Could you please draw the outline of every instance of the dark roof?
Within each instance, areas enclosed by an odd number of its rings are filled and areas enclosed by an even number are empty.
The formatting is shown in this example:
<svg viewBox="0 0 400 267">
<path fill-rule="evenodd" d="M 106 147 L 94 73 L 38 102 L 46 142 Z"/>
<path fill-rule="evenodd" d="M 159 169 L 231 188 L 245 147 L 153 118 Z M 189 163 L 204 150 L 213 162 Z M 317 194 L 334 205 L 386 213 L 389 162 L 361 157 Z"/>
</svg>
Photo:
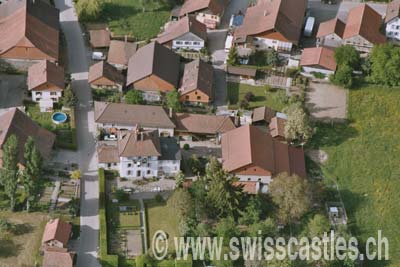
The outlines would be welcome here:
<svg viewBox="0 0 400 267">
<path fill-rule="evenodd" d="M 199 59 L 195 60 L 186 64 L 184 69 L 184 73 L 181 81 L 181 85 L 179 89 L 181 95 L 189 93 L 195 90 L 200 90 L 205 94 L 212 98 L 213 92 L 213 75 L 214 71 L 213 66 Z"/>
<path fill-rule="evenodd" d="M 59 10 L 41 0 L 9 0 L 9 1 L 0 5 L 0 55 L 4 53 L 23 42 L 23 46 L 30 47 L 35 47 L 54 60 L 58 60 L 59 54 Z"/>
<path fill-rule="evenodd" d="M 272 118 L 275 117 L 277 112 L 269 107 L 264 106 L 253 109 L 252 120 L 253 123 L 257 122 L 264 121 L 267 123 L 270 123 Z"/>
<path fill-rule="evenodd" d="M 257 70 L 253 68 L 240 67 L 232 66 L 228 65 L 227 67 L 227 71 L 229 74 L 243 76 L 255 77 L 256 76 L 256 72 Z"/>
<path fill-rule="evenodd" d="M 56 136 L 52 133 L 46 129 L 42 128 L 28 117 L 25 113 L 16 108 L 13 108 L 6 112 L 5 112 L 0 115 L 0 149 L 2 149 L 9 136 L 14 135 L 16 136 L 18 141 L 19 147 L 19 161 L 22 165 L 24 162 L 24 145 L 29 137 L 33 137 L 35 143 L 43 158 L 48 159 L 50 156 L 52 149 Z M 0 152 L 0 167 L 2 164 L 2 156 L 1 150 Z"/>
<path fill-rule="evenodd" d="M 28 81 L 27 79 L 28 86 L 28 90 L 33 90 L 40 86 L 44 84 L 49 84 L 58 88 L 51 88 L 57 90 L 57 89 L 61 90 L 65 89 L 65 76 L 63 67 L 58 66 L 54 63 L 47 60 L 42 60 L 42 61 L 29 67 L 28 72 Z"/>
<path fill-rule="evenodd" d="M 236 128 L 236 127 L 231 117 L 227 116 L 209 115 L 198 114 L 182 113 L 175 113 L 174 116 L 174 120 L 176 124 L 176 131 L 180 132 L 184 132 L 198 134 L 213 134 L 224 133 L 231 130 Z"/>
<path fill-rule="evenodd" d="M 153 42 L 141 48 L 130 58 L 128 66 L 127 85 L 131 85 L 131 84 L 141 80 L 151 75 L 155 75 L 160 78 L 176 87 L 178 86 L 180 62 L 180 56 L 175 53 L 157 42 Z"/>
<path fill-rule="evenodd" d="M 179 15 L 182 16 L 193 13 L 208 9 L 213 13 L 211 14 L 217 15 L 222 14 L 226 4 L 226 0 L 186 0 L 182 6 L 179 11 Z"/>
<path fill-rule="evenodd" d="M 174 124 L 169 117 L 167 113 L 161 106 L 141 105 L 134 105 L 115 103 L 95 102 L 94 107 L 95 105 L 95 121 L 98 123 L 110 124 L 131 125 L 131 126 L 138 125 L 141 127 L 160 128 L 175 128 Z"/>
<path fill-rule="evenodd" d="M 90 43 L 92 47 L 96 48 L 100 48 L 109 47 L 110 43 L 110 31 L 109 33 L 108 29 L 100 29 L 98 30 L 91 30 L 89 31 L 90 39 Z"/>
<path fill-rule="evenodd" d="M 127 66 L 129 61 L 129 58 L 135 53 L 137 49 L 137 45 L 136 43 L 121 41 L 115 40 L 110 41 L 110 46 L 108 54 L 107 61 L 111 64 L 118 64 Z"/>
<path fill-rule="evenodd" d="M 187 16 L 175 22 L 171 22 L 172 24 L 165 29 L 165 31 L 158 35 L 157 41 L 161 44 L 165 44 L 186 34 L 190 32 L 205 41 L 207 40 L 207 29 L 206 25 L 198 21 L 192 16 Z"/>
<path fill-rule="evenodd" d="M 167 137 L 160 137 L 161 153 L 161 154 L 160 160 L 181 160 L 181 153 L 180 148 L 175 138 Z"/>
<path fill-rule="evenodd" d="M 142 157 L 161 156 L 161 149 L 159 136 L 157 131 L 120 131 L 118 139 L 118 153 L 120 157 Z"/>
<path fill-rule="evenodd" d="M 88 82 L 91 83 L 101 78 L 105 78 L 109 80 L 118 84 L 123 85 L 125 80 L 125 78 L 115 67 L 108 63 L 104 61 L 100 61 L 90 67 L 89 72 L 88 78 Z"/>
</svg>

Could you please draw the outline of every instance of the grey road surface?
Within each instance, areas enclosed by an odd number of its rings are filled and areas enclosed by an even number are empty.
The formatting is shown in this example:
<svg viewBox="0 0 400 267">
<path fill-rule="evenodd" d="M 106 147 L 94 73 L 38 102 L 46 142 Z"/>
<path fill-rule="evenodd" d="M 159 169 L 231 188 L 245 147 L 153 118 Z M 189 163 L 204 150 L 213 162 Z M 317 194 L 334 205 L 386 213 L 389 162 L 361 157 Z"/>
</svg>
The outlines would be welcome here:
<svg viewBox="0 0 400 267">
<path fill-rule="evenodd" d="M 80 217 L 81 229 L 80 241 L 78 249 L 77 267 L 100 267 L 97 257 L 98 246 L 99 222 L 98 211 L 99 213 L 99 196 L 98 187 L 97 166 L 95 152 L 95 130 L 93 114 L 90 104 L 92 98 L 90 88 L 87 81 L 88 75 L 88 65 L 87 52 L 80 26 L 71 0 L 55 0 L 56 7 L 60 10 L 60 17 L 61 27 L 66 37 L 69 55 L 69 71 L 72 77 L 72 87 L 79 100 L 76 111 L 76 118 L 78 142 L 78 150 L 76 156 L 78 160 L 80 168 L 83 174 L 81 181 L 82 186 L 81 195 L 81 219 Z"/>
</svg>

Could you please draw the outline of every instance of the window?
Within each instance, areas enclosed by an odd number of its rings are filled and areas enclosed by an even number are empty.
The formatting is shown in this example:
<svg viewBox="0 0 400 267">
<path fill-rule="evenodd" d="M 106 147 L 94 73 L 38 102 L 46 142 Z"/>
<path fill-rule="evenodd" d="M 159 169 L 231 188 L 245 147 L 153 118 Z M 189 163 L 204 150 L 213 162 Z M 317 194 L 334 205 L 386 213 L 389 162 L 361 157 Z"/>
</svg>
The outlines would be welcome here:
<svg viewBox="0 0 400 267">
<path fill-rule="evenodd" d="M 199 94 L 197 93 L 199 92 L 195 91 L 195 95 Z"/>
<path fill-rule="evenodd" d="M 188 99 L 189 101 L 189 96 L 188 95 L 185 97 L 187 101 Z"/>
<path fill-rule="evenodd" d="M 175 43 L 178 45 L 182 45 L 182 41 L 176 41 Z"/>
<path fill-rule="evenodd" d="M 258 178 L 258 182 L 261 182 L 261 178 Z"/>
<path fill-rule="evenodd" d="M 200 45 L 200 42 L 194 41 L 196 42 L 193 42 L 194 45 Z"/>
<path fill-rule="evenodd" d="M 132 166 L 132 164 L 130 163 L 128 163 L 128 168 L 131 168 Z"/>
<path fill-rule="evenodd" d="M 150 175 L 151 173 L 151 171 L 149 170 L 147 170 L 147 175 Z"/>
<path fill-rule="evenodd" d="M 197 96 L 197 100 L 201 100 L 201 96 Z"/>
<path fill-rule="evenodd" d="M 137 172 L 137 175 L 135 176 L 140 177 L 141 175 L 141 171 L 139 169 Z"/>
<path fill-rule="evenodd" d="M 130 176 L 132 172 L 131 171 L 127 171 L 127 176 Z"/>
<path fill-rule="evenodd" d="M 109 169 L 111 167 L 111 163 L 108 163 L 107 166 Z"/>
<path fill-rule="evenodd" d="M 57 95 L 57 92 L 50 92 L 51 97 L 52 96 Z"/>
<path fill-rule="evenodd" d="M 248 181 L 251 181 L 251 178 L 248 178 Z"/>
<path fill-rule="evenodd" d="M 189 41 L 185 41 L 184 44 L 187 45 L 191 45 L 193 43 Z"/>
<path fill-rule="evenodd" d="M 273 40 L 272 43 L 275 44 L 278 42 L 275 40 Z"/>
</svg>

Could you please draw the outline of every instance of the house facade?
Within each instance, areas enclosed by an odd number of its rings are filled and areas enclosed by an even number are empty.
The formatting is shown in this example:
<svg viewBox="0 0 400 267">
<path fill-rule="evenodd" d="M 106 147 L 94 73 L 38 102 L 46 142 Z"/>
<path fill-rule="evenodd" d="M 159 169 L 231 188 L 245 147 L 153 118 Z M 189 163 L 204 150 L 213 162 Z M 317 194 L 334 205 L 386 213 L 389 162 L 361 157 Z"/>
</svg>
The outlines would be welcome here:
<svg viewBox="0 0 400 267">
<path fill-rule="evenodd" d="M 390 39 L 396 40 L 400 40 L 400 0 L 395 0 L 390 3 L 387 6 L 386 14 L 385 19 L 386 26 L 385 29 L 386 37 Z"/>
<path fill-rule="evenodd" d="M 72 231 L 72 225 L 63 221 L 60 219 L 54 219 L 52 220 L 51 220 L 46 224 L 42 239 L 42 249 L 45 250 L 48 248 L 67 248 L 68 244 Z"/>
<path fill-rule="evenodd" d="M 101 61 L 91 66 L 89 70 L 88 81 L 92 88 L 99 89 L 97 88 L 102 88 L 115 90 L 122 91 L 125 82 L 125 78 L 115 67 L 105 61 Z"/>
<path fill-rule="evenodd" d="M 173 17 L 181 18 L 188 15 L 194 15 L 197 20 L 202 23 L 206 25 L 208 29 L 216 29 L 219 24 L 224 13 L 225 6 L 230 2 L 227 0 L 188 0 L 183 3 L 182 7 L 178 9 L 175 16 L 173 13 Z"/>
<path fill-rule="evenodd" d="M 321 46 L 335 48 L 341 46 L 343 42 L 343 35 L 345 28 L 346 24 L 338 18 L 334 19 L 320 23 L 317 34 L 317 41 L 316 43 L 317 47 Z"/>
</svg>

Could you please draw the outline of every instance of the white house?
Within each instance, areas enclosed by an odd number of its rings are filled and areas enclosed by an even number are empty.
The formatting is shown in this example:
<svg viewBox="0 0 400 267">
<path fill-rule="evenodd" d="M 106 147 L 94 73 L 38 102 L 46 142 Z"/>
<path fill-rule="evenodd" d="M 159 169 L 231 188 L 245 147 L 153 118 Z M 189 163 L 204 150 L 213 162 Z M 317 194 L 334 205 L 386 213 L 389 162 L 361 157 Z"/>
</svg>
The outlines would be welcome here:
<svg viewBox="0 0 400 267">
<path fill-rule="evenodd" d="M 39 103 L 40 108 L 41 112 L 49 112 L 53 110 L 53 104 L 59 102 L 60 98 L 62 97 L 62 93 L 65 88 L 64 72 L 63 68 L 47 60 L 43 60 L 38 63 L 31 66 L 28 70 L 28 77 L 27 81 L 28 85 L 28 89 L 32 95 L 32 100 Z"/>
<path fill-rule="evenodd" d="M 168 23 L 165 29 L 162 33 L 158 35 L 157 41 L 162 44 L 171 48 L 174 50 L 184 49 L 196 51 L 199 51 L 206 46 L 207 36 L 207 30 L 206 25 L 198 21 L 192 16 L 186 16 L 179 20 Z"/>
<path fill-rule="evenodd" d="M 118 170 L 121 177 L 133 179 L 138 179 L 165 176 L 170 177 L 176 175 L 180 170 L 180 161 L 181 159 L 180 148 L 175 139 L 170 137 L 160 137 L 156 131 L 145 131 L 137 129 L 130 131 L 123 131 L 119 132 L 118 140 L 115 145 L 105 144 L 100 144 L 98 148 L 99 167 L 111 170 Z"/>
<path fill-rule="evenodd" d="M 395 0 L 388 4 L 386 14 L 385 20 L 386 26 L 386 37 L 396 40 L 400 40 L 400 20 L 399 16 L 400 8 L 400 0 Z"/>
</svg>

